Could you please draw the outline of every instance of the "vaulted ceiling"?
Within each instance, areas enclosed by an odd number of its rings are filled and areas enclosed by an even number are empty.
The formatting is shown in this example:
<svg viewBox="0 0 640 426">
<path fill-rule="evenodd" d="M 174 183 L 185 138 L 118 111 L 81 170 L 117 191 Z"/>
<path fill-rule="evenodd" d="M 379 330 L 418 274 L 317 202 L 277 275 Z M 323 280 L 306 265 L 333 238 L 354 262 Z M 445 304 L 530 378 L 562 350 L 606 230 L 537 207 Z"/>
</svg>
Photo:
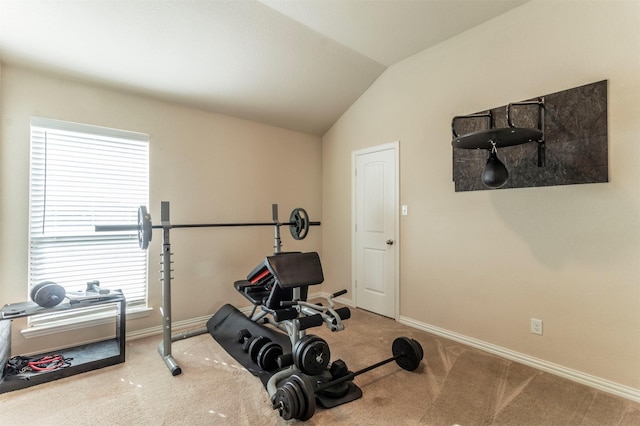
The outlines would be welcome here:
<svg viewBox="0 0 640 426">
<path fill-rule="evenodd" d="M 523 4 L 526 0 L 115 0 L 0 0 L 0 60 L 5 63 L 29 67 L 225 114 L 321 136 L 389 66 Z"/>
</svg>

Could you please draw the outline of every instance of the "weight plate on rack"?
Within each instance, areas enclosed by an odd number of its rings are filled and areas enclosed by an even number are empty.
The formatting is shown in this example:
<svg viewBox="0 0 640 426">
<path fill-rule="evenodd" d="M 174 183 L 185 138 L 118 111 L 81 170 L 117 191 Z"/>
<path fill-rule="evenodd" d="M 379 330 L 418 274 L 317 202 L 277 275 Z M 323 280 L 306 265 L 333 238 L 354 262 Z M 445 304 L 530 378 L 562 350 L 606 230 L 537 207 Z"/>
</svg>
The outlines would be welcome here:
<svg viewBox="0 0 640 426">
<path fill-rule="evenodd" d="M 330 360 L 330 350 L 326 341 L 318 336 L 312 335 L 307 335 L 297 342 L 293 350 L 294 363 L 299 370 L 305 374 L 310 375 L 318 375 L 327 368 Z"/>
<path fill-rule="evenodd" d="M 317 375 L 323 372 L 328 366 L 330 359 L 330 350 L 326 341 L 318 337 L 309 343 L 304 349 L 301 355 L 301 371 L 306 374 L 311 375 Z"/>
<path fill-rule="evenodd" d="M 290 232 L 293 238 L 297 240 L 302 240 L 307 236 L 309 229 L 309 218 L 307 212 L 302 208 L 295 208 L 292 212 L 289 219 L 290 227 Z"/>
<path fill-rule="evenodd" d="M 147 250 L 149 243 L 152 239 L 152 228 L 151 217 L 147 210 L 146 206 L 142 205 L 138 208 L 138 237 L 139 247 L 143 250 Z"/>
</svg>

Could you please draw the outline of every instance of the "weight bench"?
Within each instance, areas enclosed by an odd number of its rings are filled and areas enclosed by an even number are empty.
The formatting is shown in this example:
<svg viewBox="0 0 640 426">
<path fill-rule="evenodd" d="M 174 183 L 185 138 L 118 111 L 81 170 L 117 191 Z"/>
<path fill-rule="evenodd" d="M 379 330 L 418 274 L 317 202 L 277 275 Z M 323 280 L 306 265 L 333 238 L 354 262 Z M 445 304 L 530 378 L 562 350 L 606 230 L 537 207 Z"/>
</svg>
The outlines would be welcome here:
<svg viewBox="0 0 640 426">
<path fill-rule="evenodd" d="M 324 324 L 332 331 L 339 331 L 345 329 L 342 320 L 350 318 L 350 310 L 346 307 L 334 309 L 333 298 L 346 293 L 346 289 L 327 298 L 328 307 L 307 303 L 308 287 L 322 283 L 324 279 L 320 258 L 316 252 L 303 253 L 291 252 L 269 256 L 248 275 L 246 280 L 236 281 L 233 286 L 254 305 L 253 312 L 248 316 L 255 322 L 266 318 L 272 325 L 290 334 L 292 346 L 303 336 L 295 333 Z M 286 324 L 287 320 L 294 321 Z M 256 313 L 259 307 L 260 311 Z"/>
<path fill-rule="evenodd" d="M 330 408 L 362 397 L 362 390 L 352 382 L 354 377 L 394 361 L 404 370 L 413 371 L 419 367 L 423 356 L 423 350 L 418 342 L 407 337 L 400 337 L 394 340 L 392 347 L 392 357 L 352 373 L 343 360 L 330 361 L 330 351 L 327 342 L 318 336 L 307 334 L 305 330 L 325 324 L 332 332 L 345 329 L 341 321 L 350 318 L 349 308 L 334 308 L 333 298 L 346 293 L 346 289 L 327 297 L 327 305 L 307 303 L 308 287 L 322 283 L 324 278 L 318 253 L 279 253 L 268 257 L 248 274 L 247 279 L 234 282 L 234 288 L 252 303 L 253 309 L 249 317 L 230 305 L 224 305 L 207 323 L 207 330 L 220 345 L 249 371 L 260 378 L 270 397 L 272 406 L 284 420 L 296 419 L 305 421 L 312 417 L 316 408 L 316 400 L 323 408 Z"/>
<path fill-rule="evenodd" d="M 320 284 L 324 279 L 320 258 L 316 252 L 287 252 L 268 256 L 248 274 L 246 279 L 234 282 L 234 288 L 254 306 L 248 317 L 230 305 L 225 305 L 207 323 L 207 330 L 230 354 L 248 370 L 259 377 L 273 399 L 279 382 L 295 374 L 313 381 L 324 375 L 326 381 L 332 380 L 337 373 L 330 374 L 330 351 L 325 339 L 307 333 L 308 329 L 324 325 L 332 331 L 340 331 L 344 329 L 343 321 L 351 317 L 349 307 L 336 308 L 332 299 L 347 292 L 344 290 L 324 298 L 327 303 L 319 304 L 307 302 L 309 286 Z M 342 392 L 335 392 L 328 397 L 318 396 L 323 406 L 330 407 L 359 398 L 362 394 L 358 387 L 351 383 L 342 386 Z M 346 367 L 338 372 L 346 375 Z"/>
<path fill-rule="evenodd" d="M 324 279 L 317 253 L 281 253 L 277 255 L 278 259 L 271 260 L 268 256 L 264 262 L 255 267 L 248 275 L 246 280 L 241 280 L 234 283 L 234 288 L 253 304 L 254 308 L 249 317 L 253 317 L 258 307 L 262 307 L 265 312 L 274 316 L 276 322 L 297 317 L 298 313 L 296 309 L 290 306 L 280 306 L 281 302 L 294 301 L 294 288 L 298 287 L 300 291 L 296 299 L 307 301 L 308 286 L 322 283 Z"/>
</svg>

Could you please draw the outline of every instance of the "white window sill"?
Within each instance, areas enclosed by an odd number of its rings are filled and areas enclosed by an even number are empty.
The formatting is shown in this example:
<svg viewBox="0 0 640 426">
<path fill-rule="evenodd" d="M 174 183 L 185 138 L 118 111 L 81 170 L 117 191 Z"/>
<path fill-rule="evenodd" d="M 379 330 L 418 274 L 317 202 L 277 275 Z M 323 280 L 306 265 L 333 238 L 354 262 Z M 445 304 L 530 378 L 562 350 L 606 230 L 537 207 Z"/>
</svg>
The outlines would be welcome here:
<svg viewBox="0 0 640 426">
<path fill-rule="evenodd" d="M 106 324 L 112 324 L 116 315 L 115 310 L 109 310 L 68 318 L 57 320 L 51 320 L 44 324 L 33 325 L 20 331 L 23 337 L 27 339 L 44 336 L 69 331 Z M 154 308 L 146 307 L 135 307 L 127 309 L 127 320 L 145 317 L 149 316 Z"/>
</svg>

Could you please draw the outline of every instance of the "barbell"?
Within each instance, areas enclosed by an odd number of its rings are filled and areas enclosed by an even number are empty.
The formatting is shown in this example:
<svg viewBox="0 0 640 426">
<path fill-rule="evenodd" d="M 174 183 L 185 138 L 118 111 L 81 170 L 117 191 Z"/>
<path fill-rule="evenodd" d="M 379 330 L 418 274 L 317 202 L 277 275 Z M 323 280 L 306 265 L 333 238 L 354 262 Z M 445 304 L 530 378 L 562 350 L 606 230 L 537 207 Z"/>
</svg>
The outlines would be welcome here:
<svg viewBox="0 0 640 426">
<path fill-rule="evenodd" d="M 234 223 L 215 223 L 193 224 L 174 224 L 152 225 L 151 216 L 146 207 L 142 205 L 138 208 L 138 212 L 137 216 L 138 220 L 137 225 L 95 225 L 95 232 L 126 231 L 137 231 L 139 245 L 142 250 L 146 250 L 152 238 L 152 229 L 178 228 L 229 227 L 260 226 L 278 226 L 287 225 L 293 238 L 297 240 L 302 240 L 307 236 L 310 226 L 319 226 L 321 222 L 314 222 L 310 221 L 307 213 L 303 208 L 294 208 L 289 217 L 289 222 L 282 223 L 277 220 L 277 204 L 272 205 L 273 210 L 274 222 Z"/>
</svg>

